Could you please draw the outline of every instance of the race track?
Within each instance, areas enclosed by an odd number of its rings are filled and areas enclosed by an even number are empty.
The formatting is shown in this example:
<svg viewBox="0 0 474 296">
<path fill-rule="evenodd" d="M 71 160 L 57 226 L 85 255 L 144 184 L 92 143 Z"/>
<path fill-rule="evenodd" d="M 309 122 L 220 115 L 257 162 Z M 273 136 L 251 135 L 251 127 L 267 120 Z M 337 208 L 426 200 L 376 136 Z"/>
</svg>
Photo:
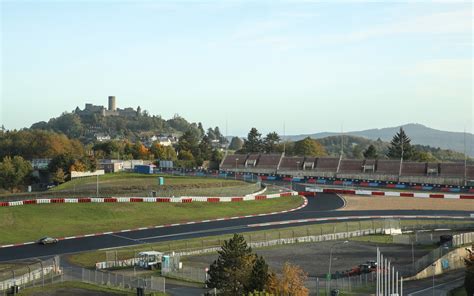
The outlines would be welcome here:
<svg viewBox="0 0 474 296">
<path fill-rule="evenodd" d="M 308 196 L 308 206 L 293 212 L 229 220 L 213 221 L 207 222 L 133 231 L 116 234 L 108 234 L 97 236 L 63 240 L 54 245 L 39 245 L 35 244 L 16 246 L 0 249 L 0 262 L 32 258 L 38 258 L 106 248 L 135 245 L 146 243 L 159 242 L 226 234 L 287 227 L 291 226 L 323 223 L 324 221 L 314 221 L 314 219 L 326 218 L 336 218 L 347 217 L 346 221 L 356 220 L 363 216 L 435 216 L 452 217 L 468 217 L 472 211 L 434 211 L 412 210 L 396 210 L 346 211 L 334 211 L 344 205 L 344 200 L 335 194 L 319 193 L 315 196 Z M 292 221 L 285 224 L 277 224 L 286 221 Z M 313 221 L 307 221 L 307 219 L 313 219 Z"/>
</svg>

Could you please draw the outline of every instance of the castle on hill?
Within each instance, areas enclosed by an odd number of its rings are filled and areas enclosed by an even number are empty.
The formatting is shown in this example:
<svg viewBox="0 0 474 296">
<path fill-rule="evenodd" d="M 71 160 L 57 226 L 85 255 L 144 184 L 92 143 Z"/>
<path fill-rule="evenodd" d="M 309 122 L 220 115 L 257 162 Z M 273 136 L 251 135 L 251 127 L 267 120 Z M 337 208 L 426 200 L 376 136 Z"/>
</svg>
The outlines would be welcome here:
<svg viewBox="0 0 474 296">
<path fill-rule="evenodd" d="M 80 116 L 87 116 L 95 114 L 99 114 L 105 117 L 109 116 L 113 116 L 134 117 L 141 115 L 141 109 L 139 105 L 136 110 L 130 107 L 122 109 L 116 107 L 116 100 L 115 96 L 108 96 L 108 109 L 103 106 L 95 105 L 88 103 L 85 104 L 85 107 L 83 111 L 77 106 L 74 113 Z"/>
</svg>

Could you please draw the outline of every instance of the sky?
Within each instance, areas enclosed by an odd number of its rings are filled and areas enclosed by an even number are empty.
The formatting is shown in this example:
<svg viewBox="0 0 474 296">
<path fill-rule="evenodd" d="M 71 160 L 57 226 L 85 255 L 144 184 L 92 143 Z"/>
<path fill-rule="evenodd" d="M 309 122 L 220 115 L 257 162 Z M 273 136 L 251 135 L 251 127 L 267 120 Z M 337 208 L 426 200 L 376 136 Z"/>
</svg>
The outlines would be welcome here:
<svg viewBox="0 0 474 296">
<path fill-rule="evenodd" d="M 408 123 L 420 123 L 436 129 L 473 132 L 473 5 L 470 1 L 420 2 L 384 2 L 250 1 L 18 1 L 0 0 L 1 18 L 1 80 L 0 123 L 8 129 L 19 129 L 75 109 L 89 103 L 107 106 L 107 97 L 114 94 L 119 108 L 140 106 L 151 114 L 168 119 L 177 114 L 193 122 L 202 122 L 205 127 L 218 125 L 230 135 L 246 135 L 252 126 L 264 133 L 275 131 L 281 134 L 305 134 L 326 131 L 348 131 L 396 126 Z"/>
</svg>

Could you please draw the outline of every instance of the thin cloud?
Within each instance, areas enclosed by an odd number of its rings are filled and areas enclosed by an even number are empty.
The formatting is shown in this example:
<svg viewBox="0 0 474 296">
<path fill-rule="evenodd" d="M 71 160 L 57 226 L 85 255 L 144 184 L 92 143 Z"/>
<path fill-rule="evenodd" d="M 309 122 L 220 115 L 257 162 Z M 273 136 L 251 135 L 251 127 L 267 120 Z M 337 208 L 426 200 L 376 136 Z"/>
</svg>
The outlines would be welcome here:
<svg viewBox="0 0 474 296">
<path fill-rule="evenodd" d="M 429 15 L 418 16 L 410 19 L 402 20 L 398 22 L 387 24 L 374 24 L 371 28 L 349 32 L 350 33 L 337 34 L 329 36 L 323 36 L 321 41 L 332 43 L 357 42 L 375 38 L 387 37 L 392 35 L 401 34 L 441 34 L 464 33 L 472 33 L 472 12 L 469 10 L 459 10 L 450 12 L 436 13 Z"/>
</svg>

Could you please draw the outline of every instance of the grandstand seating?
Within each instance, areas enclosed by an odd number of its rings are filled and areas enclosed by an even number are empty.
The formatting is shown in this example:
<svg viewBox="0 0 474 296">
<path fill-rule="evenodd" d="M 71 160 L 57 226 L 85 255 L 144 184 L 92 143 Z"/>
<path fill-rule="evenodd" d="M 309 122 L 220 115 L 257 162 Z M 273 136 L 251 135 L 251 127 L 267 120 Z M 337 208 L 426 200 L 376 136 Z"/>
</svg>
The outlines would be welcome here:
<svg viewBox="0 0 474 296">
<path fill-rule="evenodd" d="M 439 175 L 443 177 L 464 177 L 464 163 L 440 163 L 439 166 Z"/>
<path fill-rule="evenodd" d="M 237 168 L 244 168 L 247 157 L 247 155 L 241 154 L 236 154 L 232 155 L 227 155 L 223 161 L 221 167 L 223 169 L 235 169 L 236 167 L 236 162 L 237 164 Z"/>
<path fill-rule="evenodd" d="M 426 170 L 427 170 L 426 172 L 428 176 L 437 176 L 439 173 L 439 164 L 437 163 L 427 163 L 426 166 L 427 166 Z"/>
<path fill-rule="evenodd" d="M 403 162 L 402 167 L 402 175 L 405 176 L 425 176 L 426 174 L 427 163 L 413 162 Z"/>
<path fill-rule="evenodd" d="M 304 159 L 303 166 L 303 170 L 310 170 L 314 169 L 315 165 L 316 159 L 315 157 L 307 157 Z"/>
<path fill-rule="evenodd" d="M 356 160 L 346 159 L 342 159 L 341 162 L 339 170 L 339 173 L 358 173 L 362 172 L 364 160 Z"/>
<path fill-rule="evenodd" d="M 315 170 L 321 172 L 336 172 L 339 161 L 339 159 L 337 158 L 317 158 L 315 166 Z"/>
<path fill-rule="evenodd" d="M 468 180 L 474 180 L 474 165 L 468 165 L 467 168 L 467 176 Z"/>
<path fill-rule="evenodd" d="M 294 170 L 298 169 L 299 170 L 303 169 L 303 164 L 305 160 L 305 158 L 303 157 L 283 157 L 279 168 L 281 170 Z"/>
<path fill-rule="evenodd" d="M 398 175 L 400 166 L 400 161 L 398 160 L 378 160 L 376 166 L 376 173 L 383 174 Z"/>
<path fill-rule="evenodd" d="M 272 169 L 276 170 L 277 169 L 280 162 L 280 160 L 282 156 L 281 154 L 261 154 L 258 159 L 257 166 L 256 165 L 257 168 L 268 169 Z"/>
<path fill-rule="evenodd" d="M 236 154 L 234 155 L 227 155 L 221 163 L 221 169 L 226 170 L 232 170 L 236 169 L 236 163 L 238 171 L 246 171 L 256 173 L 260 173 L 273 174 L 281 172 L 283 174 L 297 174 L 301 175 L 303 170 L 306 176 L 335 177 L 339 161 L 338 157 L 324 157 L 320 158 L 308 157 L 286 157 L 279 154 Z M 447 182 L 459 184 L 463 181 L 465 171 L 463 162 L 453 163 L 433 163 L 403 162 L 402 173 L 403 182 L 433 182 L 434 178 L 443 184 Z M 372 178 L 375 176 L 381 180 L 401 181 L 397 177 L 399 172 L 400 164 L 400 160 L 360 160 L 342 159 L 340 165 L 338 175 L 339 177 L 360 179 L 366 176 Z M 468 180 L 474 180 L 474 165 L 468 165 L 466 168 L 466 175 Z"/>
<path fill-rule="evenodd" d="M 258 154 L 250 154 L 247 159 L 245 163 L 245 167 L 255 167 L 257 165 L 260 155 Z"/>
<path fill-rule="evenodd" d="M 374 173 L 375 171 L 376 164 L 376 160 L 374 159 L 366 159 L 363 164 L 362 171 L 365 173 Z"/>
</svg>

